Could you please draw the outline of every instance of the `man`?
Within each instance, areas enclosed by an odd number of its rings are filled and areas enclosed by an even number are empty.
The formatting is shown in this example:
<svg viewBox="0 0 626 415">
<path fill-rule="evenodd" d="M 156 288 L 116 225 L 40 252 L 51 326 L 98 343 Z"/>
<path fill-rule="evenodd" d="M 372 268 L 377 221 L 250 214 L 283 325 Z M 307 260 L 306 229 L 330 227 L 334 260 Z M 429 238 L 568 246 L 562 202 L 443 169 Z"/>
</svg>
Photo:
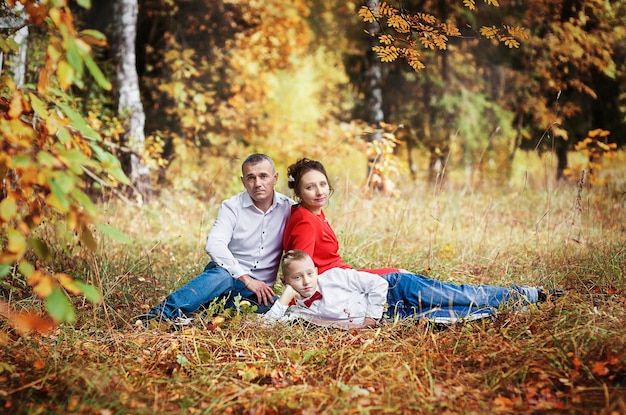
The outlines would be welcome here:
<svg viewBox="0 0 626 415">
<path fill-rule="evenodd" d="M 226 297 L 228 302 L 238 294 L 258 306 L 257 312 L 262 313 L 269 309 L 276 296 L 272 288 L 277 275 L 282 249 L 282 237 L 285 226 L 290 214 L 292 200 L 274 190 L 278 177 L 273 161 L 269 156 L 262 154 L 252 154 L 245 159 L 242 165 L 242 173 L 241 180 L 246 190 L 223 202 L 218 212 L 216 220 L 207 238 L 206 249 L 212 260 L 208 263 L 203 272 L 185 285 L 167 296 L 164 301 L 151 309 L 141 320 L 167 319 L 178 325 L 187 325 L 192 322 L 191 315 L 204 305 L 219 297 Z"/>
</svg>

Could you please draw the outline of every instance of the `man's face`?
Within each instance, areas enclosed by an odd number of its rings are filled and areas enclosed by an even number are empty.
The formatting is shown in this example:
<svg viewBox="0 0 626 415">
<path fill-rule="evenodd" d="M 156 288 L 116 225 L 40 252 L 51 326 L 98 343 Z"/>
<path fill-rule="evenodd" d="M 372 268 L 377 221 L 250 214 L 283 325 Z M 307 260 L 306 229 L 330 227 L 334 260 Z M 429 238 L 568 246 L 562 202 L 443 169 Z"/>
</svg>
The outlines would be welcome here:
<svg viewBox="0 0 626 415">
<path fill-rule="evenodd" d="M 264 160 L 255 164 L 246 163 L 242 169 L 243 176 L 241 177 L 244 187 L 254 202 L 257 206 L 271 203 L 273 199 L 274 187 L 277 183 L 278 175 L 267 160 Z"/>
<path fill-rule="evenodd" d="M 318 287 L 318 271 L 310 257 L 305 259 L 291 262 L 287 269 L 283 269 L 283 282 L 293 287 L 302 297 L 307 298 L 314 294 Z"/>
</svg>

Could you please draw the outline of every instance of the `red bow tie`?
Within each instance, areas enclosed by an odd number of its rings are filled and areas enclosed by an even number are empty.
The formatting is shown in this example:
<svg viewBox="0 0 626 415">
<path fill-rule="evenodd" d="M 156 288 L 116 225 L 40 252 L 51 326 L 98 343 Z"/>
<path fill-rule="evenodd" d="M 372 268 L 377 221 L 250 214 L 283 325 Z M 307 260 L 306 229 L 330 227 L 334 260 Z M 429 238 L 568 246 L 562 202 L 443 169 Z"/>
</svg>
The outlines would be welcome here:
<svg viewBox="0 0 626 415">
<path fill-rule="evenodd" d="M 314 301 L 322 299 L 322 294 L 318 291 L 316 291 L 310 298 L 304 301 L 304 304 L 307 308 L 311 306 L 311 305 Z M 289 306 L 293 306 L 297 304 L 296 303 L 295 299 L 292 299 L 289 304 Z"/>
<path fill-rule="evenodd" d="M 309 308 L 314 301 L 322 299 L 322 296 L 320 292 L 318 291 L 316 291 L 310 298 L 304 301 L 304 305 Z"/>
</svg>

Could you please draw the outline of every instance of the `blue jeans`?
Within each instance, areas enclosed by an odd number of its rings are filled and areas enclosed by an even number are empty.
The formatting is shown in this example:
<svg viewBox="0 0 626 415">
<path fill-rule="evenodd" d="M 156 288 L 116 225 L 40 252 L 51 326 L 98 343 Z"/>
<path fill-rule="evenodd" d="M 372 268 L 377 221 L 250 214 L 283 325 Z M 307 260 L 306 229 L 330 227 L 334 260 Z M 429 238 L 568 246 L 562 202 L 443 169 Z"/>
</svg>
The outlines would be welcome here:
<svg viewBox="0 0 626 415">
<path fill-rule="evenodd" d="M 239 294 L 252 304 L 258 306 L 256 313 L 264 313 L 269 310 L 271 303 L 267 306 L 258 303 L 256 295 L 245 288 L 244 284 L 231 276 L 227 270 L 210 261 L 206 266 L 201 274 L 197 276 L 180 288 L 168 295 L 164 301 L 151 309 L 148 313 L 167 319 L 173 319 L 183 316 L 190 316 L 204 305 L 209 303 L 215 299 L 223 297 L 227 298 L 226 307 L 233 307 L 232 299 Z"/>
<path fill-rule="evenodd" d="M 386 314 L 390 317 L 396 315 L 402 318 L 407 317 L 422 317 L 438 319 L 442 321 L 452 321 L 462 318 L 481 318 L 494 313 L 500 304 L 512 300 L 520 300 L 526 303 L 534 303 L 538 301 L 538 293 L 536 288 L 525 286 L 521 287 L 514 285 L 509 288 L 489 285 L 457 285 L 429 278 L 418 274 L 400 273 L 392 273 L 381 276 L 389 282 L 387 301 L 389 308 Z"/>
</svg>

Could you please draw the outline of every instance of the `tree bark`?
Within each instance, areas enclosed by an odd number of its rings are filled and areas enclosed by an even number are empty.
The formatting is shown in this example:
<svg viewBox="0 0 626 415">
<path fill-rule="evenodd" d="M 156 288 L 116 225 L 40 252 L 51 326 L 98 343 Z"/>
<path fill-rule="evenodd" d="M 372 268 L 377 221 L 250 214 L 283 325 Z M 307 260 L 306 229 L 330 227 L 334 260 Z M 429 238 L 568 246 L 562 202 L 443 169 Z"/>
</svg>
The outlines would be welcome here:
<svg viewBox="0 0 626 415">
<path fill-rule="evenodd" d="M 130 154 L 121 158 L 122 164 L 134 188 L 141 196 L 145 200 L 150 198 L 152 192 L 148 167 L 140 159 L 144 151 L 145 139 L 145 112 L 141 100 L 138 75 L 136 67 L 136 50 L 135 46 L 137 26 L 138 6 L 137 0 L 115 0 L 114 11 L 114 49 L 117 60 L 116 76 L 118 96 L 118 111 L 121 118 L 128 121 L 124 139 L 126 146 L 133 150 Z"/>
<path fill-rule="evenodd" d="M 366 29 L 369 34 L 369 47 L 365 59 L 365 89 L 367 122 L 373 127 L 373 131 L 367 139 L 371 142 L 382 138 L 381 122 L 384 121 L 382 88 L 382 64 L 376 53 L 371 48 L 379 44 L 378 36 L 380 29 L 378 22 L 375 21 L 366 25 Z M 372 180 L 373 170 L 377 161 L 376 155 L 368 157 L 368 165 L 367 176 L 369 185 L 372 186 Z M 379 4 L 379 0 L 367 0 L 366 5 L 372 10 L 377 10 Z"/>
</svg>

